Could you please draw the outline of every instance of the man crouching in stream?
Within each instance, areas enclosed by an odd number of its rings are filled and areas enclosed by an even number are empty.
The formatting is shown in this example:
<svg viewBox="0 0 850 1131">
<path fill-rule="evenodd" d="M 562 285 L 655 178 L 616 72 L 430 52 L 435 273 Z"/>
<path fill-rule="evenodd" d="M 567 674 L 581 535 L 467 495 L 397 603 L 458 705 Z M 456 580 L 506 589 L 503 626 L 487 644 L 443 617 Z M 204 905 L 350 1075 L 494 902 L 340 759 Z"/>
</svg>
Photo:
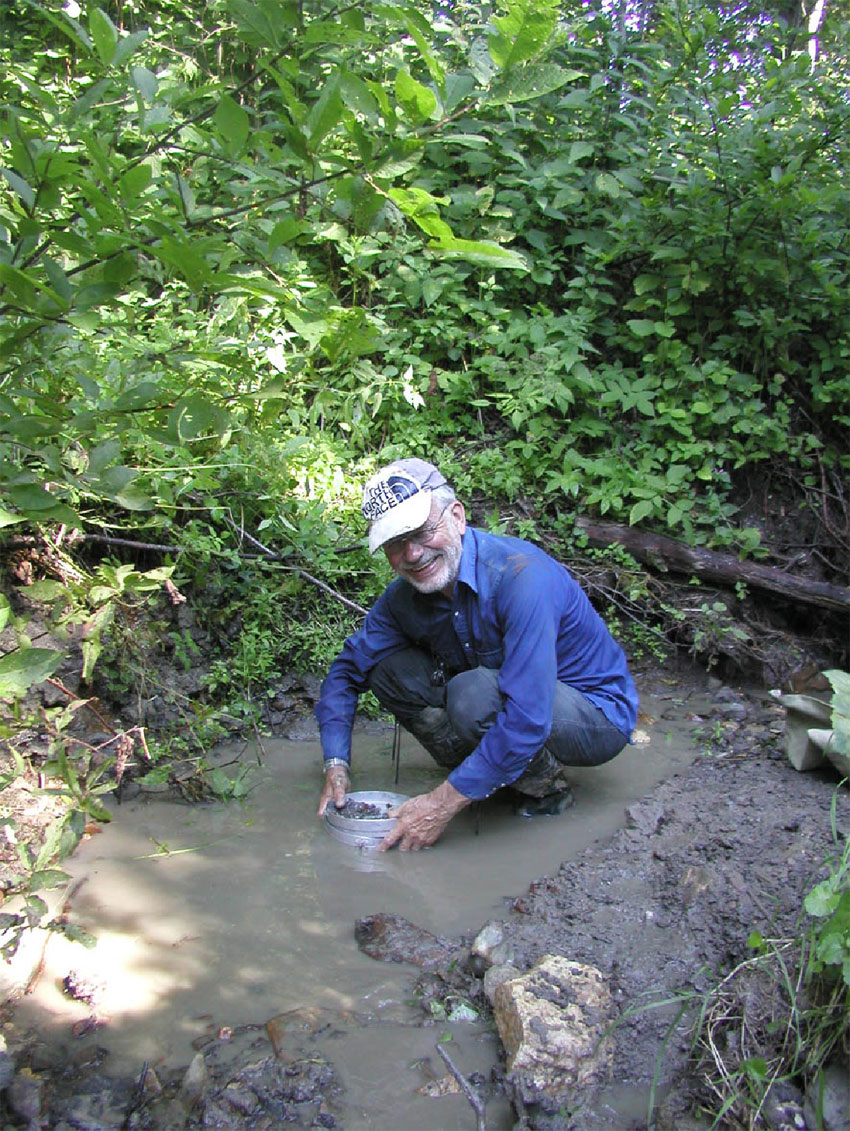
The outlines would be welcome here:
<svg viewBox="0 0 850 1131">
<path fill-rule="evenodd" d="M 341 808 L 348 793 L 352 727 L 359 695 L 369 689 L 449 774 L 446 780 L 429 793 L 410 798 L 390 814 L 398 819 L 380 847 L 415 851 L 433 845 L 456 812 L 508 785 L 515 791 L 517 814 L 531 816 L 561 813 L 573 800 L 564 766 L 599 766 L 623 750 L 636 722 L 638 696 L 623 652 L 568 571 L 538 547 L 519 539 L 493 535 L 467 525 L 464 507 L 436 467 L 413 457 L 381 468 L 365 485 L 362 510 L 367 521 L 370 553 L 382 548 L 397 577 L 372 607 L 359 631 L 348 638 L 325 678 L 315 712 L 320 726 L 325 776 L 317 815 L 322 816 L 329 803 Z"/>
</svg>

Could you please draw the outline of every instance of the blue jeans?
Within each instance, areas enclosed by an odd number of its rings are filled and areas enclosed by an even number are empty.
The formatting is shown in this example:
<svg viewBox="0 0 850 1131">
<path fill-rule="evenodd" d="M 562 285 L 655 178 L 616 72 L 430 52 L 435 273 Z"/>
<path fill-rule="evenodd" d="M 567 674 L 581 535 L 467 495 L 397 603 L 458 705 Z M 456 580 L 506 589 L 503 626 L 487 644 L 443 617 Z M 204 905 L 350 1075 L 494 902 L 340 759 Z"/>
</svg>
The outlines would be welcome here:
<svg viewBox="0 0 850 1131">
<path fill-rule="evenodd" d="M 422 744 L 442 767 L 455 768 L 475 747 L 502 710 L 503 698 L 498 686 L 498 670 L 480 667 L 459 673 L 443 684 L 434 677 L 434 663 L 422 649 L 413 648 L 394 654 L 377 665 L 370 675 L 370 686 L 378 699 Z M 519 791 L 537 797 L 568 786 L 561 766 L 595 766 L 609 761 L 626 746 L 629 738 L 610 723 L 604 713 L 571 686 L 559 682 L 556 688 L 551 732 L 544 746 L 514 785 Z"/>
</svg>

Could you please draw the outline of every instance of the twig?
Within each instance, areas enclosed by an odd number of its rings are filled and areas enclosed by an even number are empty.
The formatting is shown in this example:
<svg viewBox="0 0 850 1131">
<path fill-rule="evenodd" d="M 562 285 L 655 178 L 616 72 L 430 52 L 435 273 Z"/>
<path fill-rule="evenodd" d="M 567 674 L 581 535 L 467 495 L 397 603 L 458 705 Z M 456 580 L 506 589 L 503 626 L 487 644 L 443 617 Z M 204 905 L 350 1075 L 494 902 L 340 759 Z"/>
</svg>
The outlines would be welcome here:
<svg viewBox="0 0 850 1131">
<path fill-rule="evenodd" d="M 327 584 L 309 573 L 298 566 L 292 566 L 295 571 L 313 584 L 338 600 L 349 608 L 365 616 L 368 612 L 365 608 L 347 598 Z M 225 520 L 233 530 L 243 537 L 268 557 L 273 560 L 281 560 L 281 556 L 258 540 L 241 526 L 236 524 L 231 517 L 226 515 Z"/>
<path fill-rule="evenodd" d="M 185 549 L 179 546 L 136 541 L 112 536 L 81 533 L 76 540 L 101 542 L 106 544 L 123 546 L 134 549 L 177 554 L 185 553 Z M 350 600 L 327 584 L 297 565 L 290 565 L 285 568 L 291 569 L 311 583 L 354 611 L 364 616 L 368 612 L 364 607 Z M 274 551 L 255 538 L 241 526 L 237 525 L 230 517 L 226 516 L 226 520 L 233 530 L 261 551 L 262 556 L 271 561 L 284 561 L 292 556 L 292 553 L 281 554 Z M 24 536 L 13 536 L 7 540 L 7 545 L 35 545 L 37 540 Z M 359 548 L 359 546 L 347 546 L 340 548 L 339 553 L 347 553 Z M 254 556 L 246 554 L 242 556 L 248 558 Z"/>
<path fill-rule="evenodd" d="M 480 1097 L 472 1088 L 456 1066 L 442 1045 L 438 1044 L 436 1049 L 460 1087 L 476 1113 L 477 1119 L 477 1131 L 486 1131 L 486 1127 L 484 1107 Z"/>
<path fill-rule="evenodd" d="M 119 732 L 101 713 L 93 704 L 93 697 L 80 701 L 80 706 L 91 712 L 108 732 L 117 737 Z M 44 681 L 55 687 L 68 697 L 72 701 L 78 700 L 78 695 L 66 686 L 59 680 L 53 677 L 49 677 Z"/>
</svg>

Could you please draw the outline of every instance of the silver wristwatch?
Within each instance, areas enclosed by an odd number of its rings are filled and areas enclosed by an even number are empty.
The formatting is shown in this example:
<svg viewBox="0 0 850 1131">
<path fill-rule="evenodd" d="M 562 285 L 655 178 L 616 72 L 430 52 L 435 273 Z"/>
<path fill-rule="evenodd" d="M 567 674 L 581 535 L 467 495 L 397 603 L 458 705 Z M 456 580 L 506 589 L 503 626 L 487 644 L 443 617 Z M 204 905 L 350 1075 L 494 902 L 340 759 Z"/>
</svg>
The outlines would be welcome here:
<svg viewBox="0 0 850 1131">
<path fill-rule="evenodd" d="M 329 768 L 340 766 L 345 767 L 348 771 L 349 767 L 349 763 L 344 759 L 335 757 L 324 760 L 324 767 L 325 773 Z"/>
</svg>

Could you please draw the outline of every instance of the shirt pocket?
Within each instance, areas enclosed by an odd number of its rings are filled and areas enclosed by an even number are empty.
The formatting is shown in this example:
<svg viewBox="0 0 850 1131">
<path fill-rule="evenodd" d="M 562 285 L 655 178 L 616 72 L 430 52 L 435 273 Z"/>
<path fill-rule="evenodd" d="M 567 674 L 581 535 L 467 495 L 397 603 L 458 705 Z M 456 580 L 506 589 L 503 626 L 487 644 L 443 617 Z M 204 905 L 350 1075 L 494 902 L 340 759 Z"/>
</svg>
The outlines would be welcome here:
<svg viewBox="0 0 850 1131">
<path fill-rule="evenodd" d="M 486 668 L 496 670 L 500 669 L 504 661 L 504 650 L 502 646 L 494 647 L 480 647 L 476 650 L 477 654 L 478 664 Z"/>
</svg>

